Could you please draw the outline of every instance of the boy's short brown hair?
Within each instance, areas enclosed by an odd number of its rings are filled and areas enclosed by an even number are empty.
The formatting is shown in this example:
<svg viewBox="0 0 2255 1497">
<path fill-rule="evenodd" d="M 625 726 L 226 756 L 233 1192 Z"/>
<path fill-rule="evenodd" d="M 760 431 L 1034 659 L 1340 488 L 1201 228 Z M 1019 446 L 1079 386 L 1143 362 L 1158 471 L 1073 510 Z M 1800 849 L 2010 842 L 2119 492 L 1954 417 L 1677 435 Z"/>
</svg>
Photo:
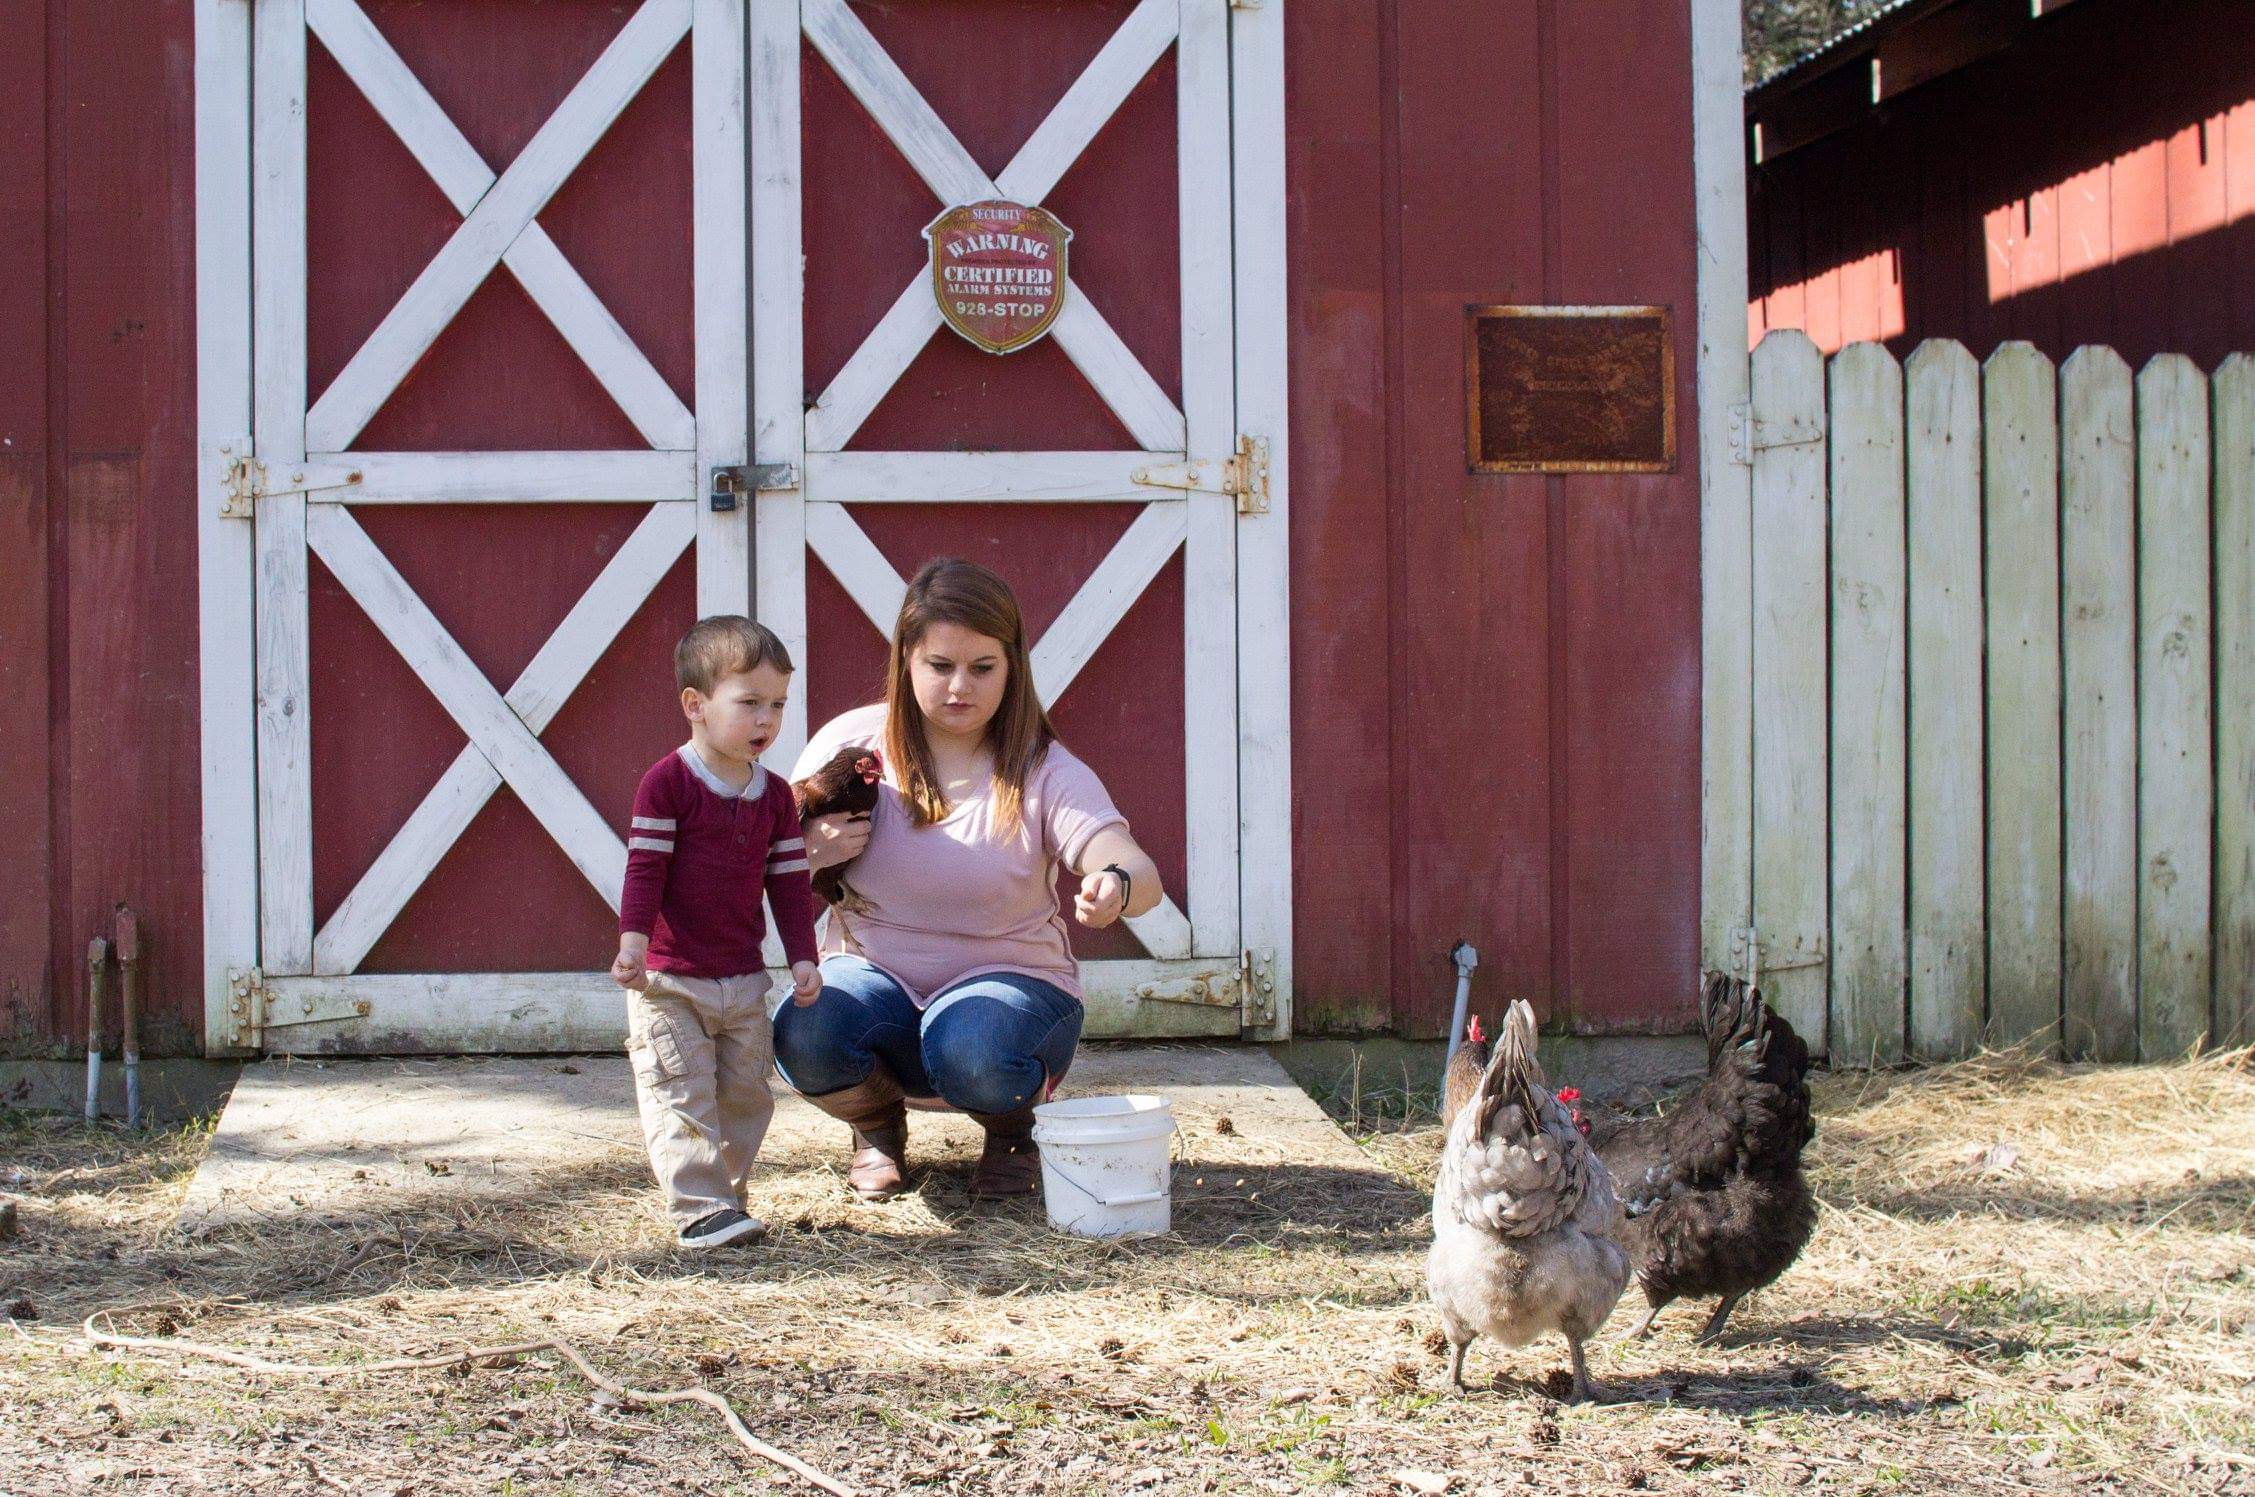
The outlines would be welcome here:
<svg viewBox="0 0 2255 1497">
<path fill-rule="evenodd" d="M 781 639 L 771 629 L 744 615 L 715 615 L 698 621 L 680 640 L 675 651 L 677 687 L 710 694 L 721 677 L 748 672 L 766 663 L 787 674 L 795 668 Z"/>
</svg>

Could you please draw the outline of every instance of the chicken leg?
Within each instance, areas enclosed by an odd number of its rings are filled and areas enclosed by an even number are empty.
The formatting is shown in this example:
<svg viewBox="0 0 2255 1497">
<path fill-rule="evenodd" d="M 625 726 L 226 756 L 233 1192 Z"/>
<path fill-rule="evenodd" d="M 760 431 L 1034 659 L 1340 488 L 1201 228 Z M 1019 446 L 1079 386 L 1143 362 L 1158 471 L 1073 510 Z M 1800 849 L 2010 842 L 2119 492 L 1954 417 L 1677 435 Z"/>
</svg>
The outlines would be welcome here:
<svg viewBox="0 0 2255 1497">
<path fill-rule="evenodd" d="M 1463 1379 L 1462 1371 L 1465 1355 L 1473 1337 L 1467 1336 L 1463 1341 L 1451 1340 L 1451 1355 L 1449 1373 L 1451 1383 L 1460 1392 L 1470 1392 Z"/>
<path fill-rule="evenodd" d="M 1566 1403 L 1574 1406 L 1590 1400 L 1591 1394 L 1587 1373 L 1582 1338 L 1568 1334 L 1568 1341 L 1572 1372 L 1572 1387 Z"/>
<path fill-rule="evenodd" d="M 1738 1294 L 1731 1294 L 1722 1299 L 1698 1339 L 1702 1344 L 1711 1343 L 1718 1339 L 1731 1313 L 1742 1296 Z"/>
<path fill-rule="evenodd" d="M 1669 1301 L 1650 1302 L 1646 1311 L 1636 1324 L 1627 1333 L 1625 1339 L 1643 1340 L 1649 1338 L 1655 1318 Z"/>
</svg>

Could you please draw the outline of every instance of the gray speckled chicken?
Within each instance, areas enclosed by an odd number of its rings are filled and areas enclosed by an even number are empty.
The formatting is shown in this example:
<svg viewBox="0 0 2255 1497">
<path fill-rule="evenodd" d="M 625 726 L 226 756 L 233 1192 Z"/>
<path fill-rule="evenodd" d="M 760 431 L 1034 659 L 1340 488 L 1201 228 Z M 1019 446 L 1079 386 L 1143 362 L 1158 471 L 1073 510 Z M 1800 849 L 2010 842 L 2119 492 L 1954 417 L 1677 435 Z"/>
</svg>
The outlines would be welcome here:
<svg viewBox="0 0 2255 1497">
<path fill-rule="evenodd" d="M 1567 1338 L 1573 1371 L 1572 1402 L 1590 1396 L 1582 1344 L 1609 1316 L 1630 1277 L 1629 1259 L 1619 1243 L 1625 1221 L 1609 1175 L 1567 1110 L 1547 1088 L 1536 1057 L 1537 1029 L 1532 1009 L 1514 1001 L 1477 1089 L 1451 1120 L 1433 1198 L 1434 1240 L 1428 1263 L 1428 1287 L 1452 1350 L 1450 1380 L 1462 1390 L 1464 1351 L 1481 1334 L 1518 1347 L 1551 1330 Z"/>
</svg>

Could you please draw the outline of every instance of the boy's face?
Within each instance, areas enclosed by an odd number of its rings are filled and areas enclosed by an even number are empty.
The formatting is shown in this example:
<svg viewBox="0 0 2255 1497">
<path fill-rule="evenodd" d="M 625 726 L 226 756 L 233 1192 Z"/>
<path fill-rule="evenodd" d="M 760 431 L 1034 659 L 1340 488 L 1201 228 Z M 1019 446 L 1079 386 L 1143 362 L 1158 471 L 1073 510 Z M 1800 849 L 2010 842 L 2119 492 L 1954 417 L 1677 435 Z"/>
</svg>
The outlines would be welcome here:
<svg viewBox="0 0 2255 1497">
<path fill-rule="evenodd" d="M 770 663 L 763 663 L 748 671 L 728 674 L 718 679 L 709 695 L 687 687 L 683 692 L 683 709 L 706 746 L 734 760 L 750 764 L 773 742 L 781 726 L 790 676 Z"/>
</svg>

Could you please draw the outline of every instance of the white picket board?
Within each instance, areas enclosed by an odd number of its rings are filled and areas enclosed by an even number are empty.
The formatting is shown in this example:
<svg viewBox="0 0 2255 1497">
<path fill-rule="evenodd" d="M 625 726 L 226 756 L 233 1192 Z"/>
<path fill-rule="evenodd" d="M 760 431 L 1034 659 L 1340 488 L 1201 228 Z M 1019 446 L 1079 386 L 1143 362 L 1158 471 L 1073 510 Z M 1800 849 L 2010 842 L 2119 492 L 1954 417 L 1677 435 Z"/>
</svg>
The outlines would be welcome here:
<svg viewBox="0 0 2255 1497">
<path fill-rule="evenodd" d="M 1186 537 L 1183 549 L 1186 892 L 1197 954 L 1217 956 L 1239 951 L 1235 570 L 1236 502 L 1225 493 L 1189 492 L 1186 501 Z M 1183 402 L 1190 459 L 1219 462 L 1233 456 L 1236 444 L 1230 162 L 1219 149 L 1179 153 L 1179 221 L 1211 228 L 1181 236 Z M 1230 130 L 1229 0 L 1144 0 L 1181 8 L 1176 60 L 1179 140 L 1226 140 Z"/>
<path fill-rule="evenodd" d="M 659 452 L 604 450 L 594 451 L 358 452 L 308 454 L 310 461 L 352 468 L 361 475 L 357 484 L 313 491 L 309 502 L 361 505 L 396 504 L 692 502 L 700 499 L 695 451 Z"/>
<path fill-rule="evenodd" d="M 1702 607 L 1701 749 L 1702 769 L 1701 959 L 1706 968 L 1730 968 L 1743 958 L 1732 950 L 1733 935 L 1752 919 L 1751 514 L 1750 468 L 1733 454 L 1732 427 L 1749 398 L 1750 368 L 1745 332 L 1748 285 L 1741 16 L 1737 0 L 1692 0 L 1691 20 L 1697 300 Z"/>
<path fill-rule="evenodd" d="M 2064 737 L 2064 1045 L 2070 1058 L 2129 1060 L 2137 1055 L 2136 440 L 2132 374 L 2126 362 L 2110 349 L 2085 346 L 2070 357 L 2061 369 L 2062 452 L 2061 587 Z"/>
<path fill-rule="evenodd" d="M 1799 331 L 1769 333 L 1753 353 L 1754 658 L 1754 917 L 1766 996 L 1816 1052 L 1828 1049 L 1828 985 L 1824 962 L 1827 931 L 1826 638 L 1826 491 L 1824 362 L 1814 343 Z"/>
<path fill-rule="evenodd" d="M 231 973 L 258 965 L 258 816 L 253 525 L 219 512 L 226 493 L 224 470 L 252 429 L 252 25 L 250 9 L 231 0 L 196 0 L 194 12 L 197 458 L 198 673 L 201 791 L 203 1053 L 213 1057 L 233 1050 Z"/>
<path fill-rule="evenodd" d="M 506 250 L 501 260 L 652 448 L 685 449 L 694 443 L 693 415 L 535 220 Z M 458 213 L 467 215 L 496 182 L 495 174 L 354 0 L 307 0 L 306 17 L 309 27 L 379 115 L 407 147 Z"/>
<path fill-rule="evenodd" d="M 541 733 L 696 535 L 693 512 L 681 505 L 656 505 L 648 513 L 502 698 L 535 737 Z M 502 783 L 502 777 L 478 746 L 467 745 L 330 916 L 314 940 L 315 974 L 352 973 Z"/>
<path fill-rule="evenodd" d="M 1830 367 L 1831 743 L 1830 1049 L 1835 1064 L 1887 1065 L 1903 1055 L 1908 948 L 1905 921 L 1906 595 L 1903 386 L 1900 366 L 1881 344 L 1858 342 L 1840 351 Z"/>
<path fill-rule="evenodd" d="M 306 503 L 303 494 L 280 494 L 255 501 L 258 821 L 261 925 L 260 962 L 266 971 L 288 974 L 309 971 L 314 930 L 308 596 L 310 583 L 305 548 Z M 273 0 L 255 9 L 254 98 L 254 449 L 267 470 L 286 472 L 303 460 L 306 447 L 306 149 L 305 144 L 306 34 L 300 0 Z"/>
<path fill-rule="evenodd" d="M 751 320 L 751 392 L 753 461 L 804 470 L 806 416 L 803 410 L 803 273 L 801 193 L 801 24 L 799 0 L 752 0 L 749 12 L 750 271 L 754 304 Z M 779 636 L 800 672 L 787 700 L 783 722 L 771 751 L 776 763 L 793 764 L 808 739 L 807 692 L 814 665 L 808 659 L 806 613 L 806 491 L 802 485 L 760 493 L 746 500 L 753 508 L 753 613 Z"/>
<path fill-rule="evenodd" d="M 264 1031 L 264 1050 L 273 1055 L 538 1053 L 617 1052 L 624 1048 L 626 1013 L 622 992 L 605 972 L 531 972 L 527 973 L 361 974 L 285 978 L 268 982 L 268 1011 L 282 1021 Z M 1186 987 L 1198 979 L 1234 985 L 1238 964 L 1210 959 L 1128 960 L 1086 964 L 1084 1029 L 1122 1038 L 1233 1038 L 1240 1032 L 1237 1007 L 1170 1002 L 1140 994 L 1137 989 Z M 310 1006 L 325 1013 L 356 1002 L 368 1004 L 366 1017 L 289 1023 Z"/>
<path fill-rule="evenodd" d="M 608 47 L 499 177 L 304 416 L 308 445 L 329 450 L 348 448 L 563 183 L 690 29 L 690 0 L 645 0 Z"/>
<path fill-rule="evenodd" d="M 1984 487 L 1987 684 L 1989 1037 L 1995 1044 L 2056 1043 L 2061 991 L 2061 807 L 2057 393 L 2053 364 L 2030 344 L 2013 341 L 1998 348 L 1984 369 Z"/>
<path fill-rule="evenodd" d="M 1981 431 L 1980 369 L 1968 350 L 1956 342 L 1930 341 L 1921 345 L 1906 363 L 1908 451 L 1906 468 L 1909 541 L 1909 822 L 1910 1050 L 1920 1058 L 1950 1058 L 1970 1053 L 1981 1041 L 1986 985 L 1984 795 Z"/>
<path fill-rule="evenodd" d="M 2210 427 L 2207 380 L 2183 355 L 2162 355 L 2147 365 L 2137 380 L 2139 441 L 2138 496 L 2139 778 L 2139 1031 L 2141 1056 L 2150 1061 L 2180 1057 L 2211 1030 L 2212 799 L 2210 553 Z"/>
<path fill-rule="evenodd" d="M 1289 269 L 1285 150 L 1286 130 L 1283 4 L 1231 8 L 1232 133 L 1237 421 L 1240 434 L 1266 442 L 1270 457 L 1267 512 L 1240 516 L 1237 523 L 1238 750 L 1241 935 L 1267 1016 L 1248 1030 L 1253 1038 L 1283 1040 L 1292 1033 L 1292 801 L 1290 691 Z"/>
<path fill-rule="evenodd" d="M 2214 482 L 2216 687 L 2216 765 L 2215 1012 L 2217 1044 L 2231 1046 L 2255 1042 L 2255 357 L 2239 353 L 2222 363 L 2213 379 L 2215 450 Z"/>
<path fill-rule="evenodd" d="M 970 452 L 853 451 L 809 453 L 803 485 L 809 502 L 880 503 L 1148 502 L 1169 496 L 1166 489 L 1138 481 L 1136 474 L 1182 463 L 1185 454 L 1134 451 Z"/>
<path fill-rule="evenodd" d="M 746 106 L 747 36 L 743 0 L 694 0 L 691 46 L 695 374 L 698 475 L 709 493 L 716 470 L 749 462 L 748 241 Z M 729 509 L 697 505 L 696 608 L 701 617 L 752 612 L 752 495 L 746 493 Z"/>
</svg>

